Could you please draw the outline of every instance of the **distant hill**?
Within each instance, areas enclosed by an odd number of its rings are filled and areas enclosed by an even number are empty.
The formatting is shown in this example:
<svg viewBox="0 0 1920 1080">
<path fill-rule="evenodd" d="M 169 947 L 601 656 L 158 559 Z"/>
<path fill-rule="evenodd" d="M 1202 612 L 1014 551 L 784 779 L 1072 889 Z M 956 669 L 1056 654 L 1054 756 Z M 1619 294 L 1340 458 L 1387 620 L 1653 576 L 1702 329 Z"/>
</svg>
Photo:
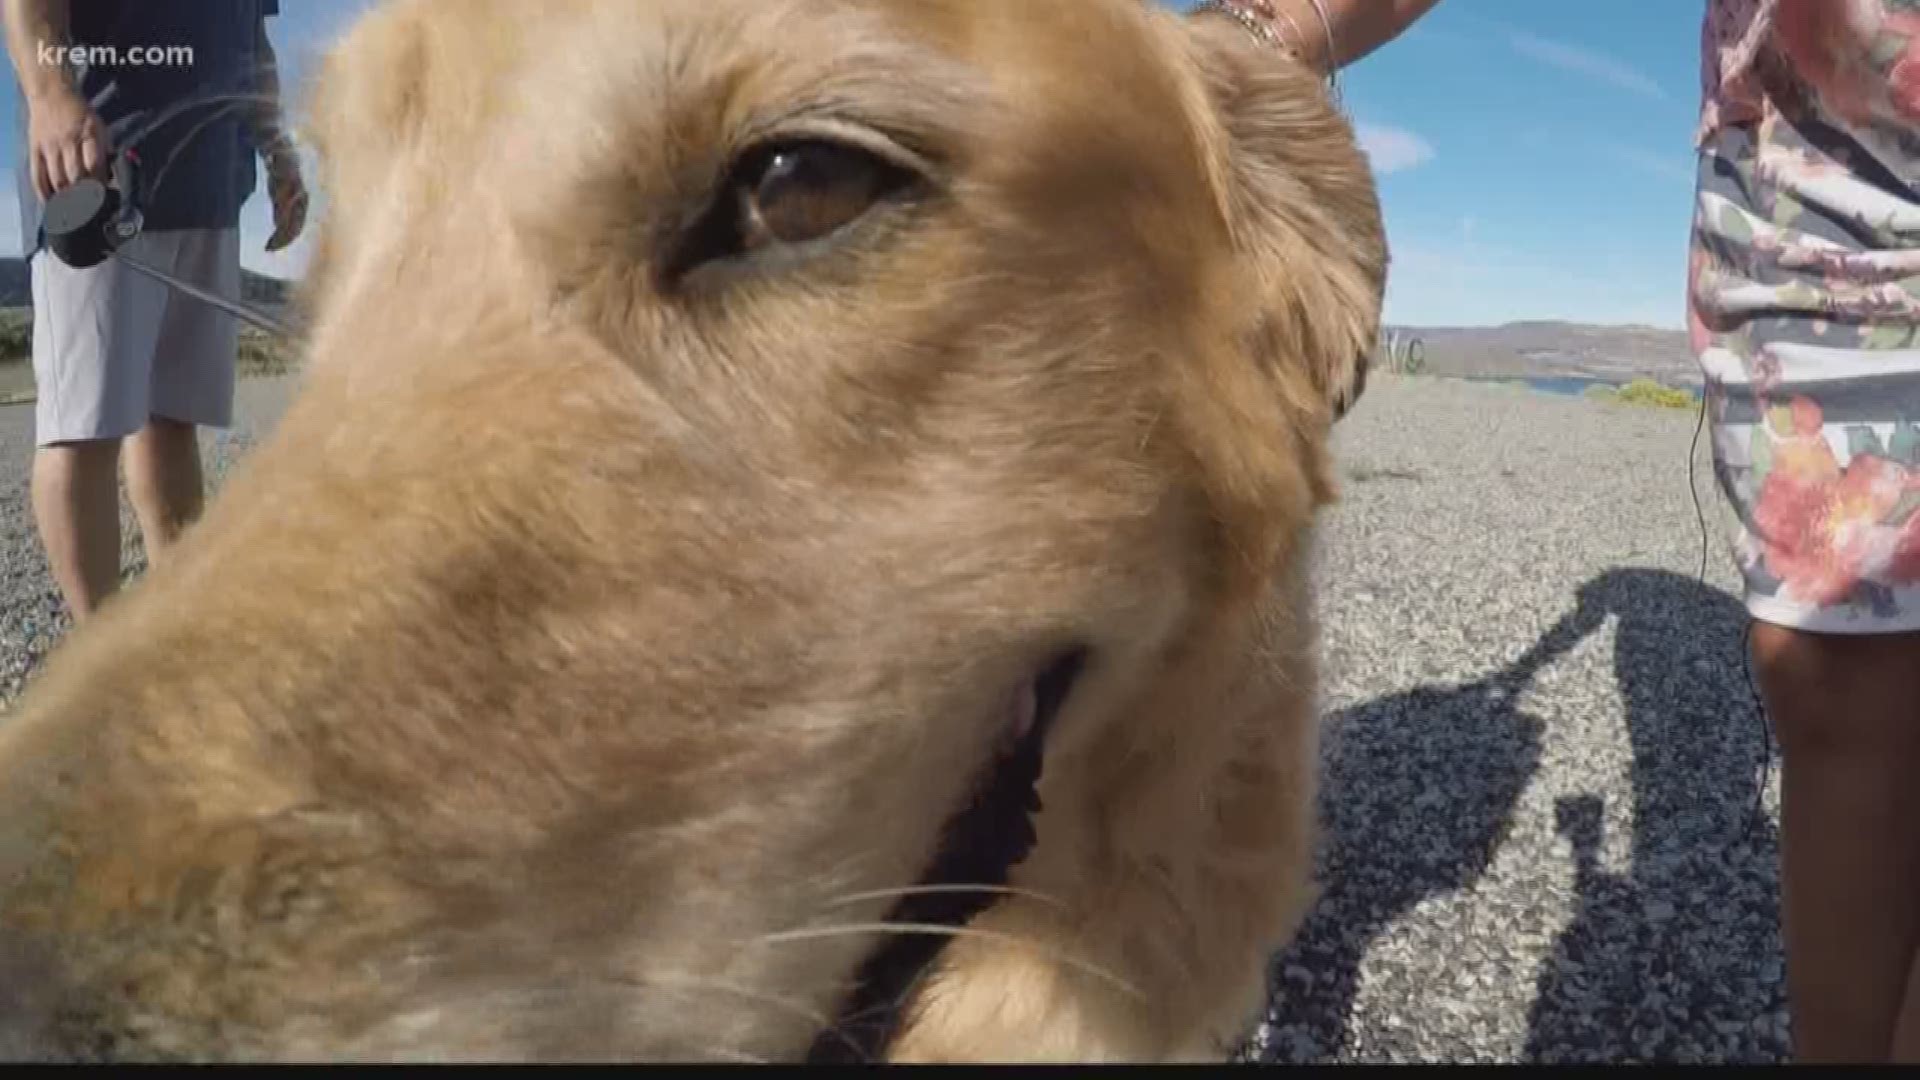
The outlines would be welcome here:
<svg viewBox="0 0 1920 1080">
<path fill-rule="evenodd" d="M 32 302 L 29 273 L 26 260 L 18 258 L 0 258 L 0 307 L 28 306 Z M 285 303 L 292 285 L 285 280 L 242 269 L 242 300 L 271 307 Z"/>
<path fill-rule="evenodd" d="M 1685 332 L 1642 326 L 1603 326 L 1554 321 L 1524 321 L 1493 327 L 1388 327 L 1402 337 L 1418 338 L 1424 345 L 1425 373 L 1458 376 L 1538 377 L 1575 376 L 1622 382 L 1646 376 L 1672 386 L 1697 387 L 1702 381 Z"/>
</svg>

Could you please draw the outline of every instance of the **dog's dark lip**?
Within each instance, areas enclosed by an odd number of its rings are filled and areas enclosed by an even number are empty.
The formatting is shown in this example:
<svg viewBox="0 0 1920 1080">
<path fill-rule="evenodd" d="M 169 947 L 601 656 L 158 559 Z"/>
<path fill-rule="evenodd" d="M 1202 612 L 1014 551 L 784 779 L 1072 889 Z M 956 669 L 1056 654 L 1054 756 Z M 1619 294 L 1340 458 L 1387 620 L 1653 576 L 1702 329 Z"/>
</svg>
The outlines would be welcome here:
<svg viewBox="0 0 1920 1080">
<path fill-rule="evenodd" d="M 920 884 L 924 886 L 977 886 L 990 890 L 1005 886 L 1010 872 L 1029 852 L 1036 838 L 1031 815 L 1041 808 L 1037 789 L 1048 734 L 1089 660 L 1086 648 L 1072 647 L 1057 655 L 1031 682 L 1032 722 L 1000 751 L 975 789 L 971 801 L 948 821 L 938 853 Z M 807 1058 L 814 1064 L 853 1063 L 877 1059 L 895 1034 L 902 1002 L 950 939 L 945 935 L 929 932 L 889 935 L 859 968 L 856 986 L 832 1028 L 819 1034 Z M 994 900 L 992 891 L 956 888 L 908 894 L 886 916 L 889 923 L 949 927 L 962 926 Z"/>
</svg>

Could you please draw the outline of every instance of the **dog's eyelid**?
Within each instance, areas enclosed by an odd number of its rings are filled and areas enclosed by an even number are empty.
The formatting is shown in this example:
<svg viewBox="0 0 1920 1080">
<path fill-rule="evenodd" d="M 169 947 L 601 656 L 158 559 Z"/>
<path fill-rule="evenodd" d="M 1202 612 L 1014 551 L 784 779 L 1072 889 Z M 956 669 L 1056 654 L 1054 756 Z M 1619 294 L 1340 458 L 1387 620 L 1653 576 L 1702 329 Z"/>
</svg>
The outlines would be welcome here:
<svg viewBox="0 0 1920 1080">
<path fill-rule="evenodd" d="M 874 200 L 868 209 L 905 192 L 940 187 L 941 179 L 935 161 L 871 126 L 838 117 L 790 114 L 778 121 L 749 129 L 737 141 L 703 211 L 680 228 L 668 232 L 673 238 L 663 258 L 659 278 L 663 289 L 674 289 L 688 274 L 708 262 L 741 254 L 736 248 L 743 210 L 743 190 L 750 190 L 775 154 L 807 146 L 835 148 L 870 157 L 883 173 L 891 169 L 892 176 L 882 178 L 872 192 Z M 866 215 L 864 210 L 846 224 Z"/>
<path fill-rule="evenodd" d="M 800 116 L 769 125 L 752 133 L 735 159 L 740 160 L 762 148 L 800 142 L 822 142 L 839 144 L 870 153 L 888 164 L 926 179 L 938 180 L 943 170 L 938 159 L 873 126 L 836 117 Z"/>
</svg>

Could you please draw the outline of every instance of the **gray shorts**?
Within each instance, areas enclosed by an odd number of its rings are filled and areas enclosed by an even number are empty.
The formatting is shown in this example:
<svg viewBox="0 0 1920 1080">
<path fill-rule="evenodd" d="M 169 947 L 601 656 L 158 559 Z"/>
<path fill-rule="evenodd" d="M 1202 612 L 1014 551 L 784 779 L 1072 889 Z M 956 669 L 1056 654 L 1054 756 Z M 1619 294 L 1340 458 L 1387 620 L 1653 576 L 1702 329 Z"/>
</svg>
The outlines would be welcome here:
<svg viewBox="0 0 1920 1080">
<path fill-rule="evenodd" d="M 222 429 L 231 423 L 239 326 L 234 317 L 111 259 L 87 270 L 74 270 L 44 250 L 32 258 L 31 283 L 34 312 L 32 354 L 37 396 L 36 439 L 39 446 L 65 442 L 121 438 L 139 431 L 152 416 Z M 238 229 L 144 232 L 123 249 L 141 261 L 221 295 L 239 299 Z"/>
</svg>

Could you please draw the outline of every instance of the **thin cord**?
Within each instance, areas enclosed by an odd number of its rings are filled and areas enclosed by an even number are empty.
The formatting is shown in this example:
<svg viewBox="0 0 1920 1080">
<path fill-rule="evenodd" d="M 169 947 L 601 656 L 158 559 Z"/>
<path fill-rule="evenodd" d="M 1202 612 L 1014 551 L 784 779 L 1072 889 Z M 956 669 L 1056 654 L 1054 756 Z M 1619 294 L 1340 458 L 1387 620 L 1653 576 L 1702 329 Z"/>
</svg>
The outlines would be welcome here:
<svg viewBox="0 0 1920 1080">
<path fill-rule="evenodd" d="M 1340 68 L 1339 49 L 1334 29 L 1326 9 L 1321 0 L 1310 0 L 1323 28 L 1327 43 L 1328 88 L 1330 96 L 1336 108 L 1341 108 L 1342 103 L 1338 77 Z"/>
<path fill-rule="evenodd" d="M 1703 381 L 1696 426 L 1690 445 L 1687 469 L 1689 491 L 1692 499 L 1701 536 L 1699 568 L 1697 575 L 1699 583 L 1705 587 L 1708 565 L 1710 540 L 1705 511 L 1699 496 L 1696 477 L 1699 440 L 1703 431 L 1707 412 L 1706 385 Z"/>
<path fill-rule="evenodd" d="M 1750 615 L 1743 628 L 1741 654 L 1743 671 L 1752 707 L 1760 729 L 1761 755 L 1759 778 L 1753 805 L 1739 842 L 1750 842 L 1758 825 L 1765 817 L 1764 799 L 1767 787 L 1770 782 L 1774 750 L 1771 727 L 1753 669 L 1752 656 L 1753 620 Z M 1710 538 L 1705 511 L 1700 499 L 1696 480 L 1698 448 L 1707 413 L 1707 383 L 1703 380 L 1696 427 L 1690 446 L 1687 471 L 1689 488 L 1701 537 L 1701 551 L 1698 578 L 1701 587 L 1706 587 Z"/>
<path fill-rule="evenodd" d="M 1762 696 L 1753 669 L 1751 649 L 1755 623 L 1749 618 L 1743 633 L 1742 657 L 1744 675 L 1761 733 L 1762 751 L 1759 783 L 1755 793 L 1754 803 L 1742 841 L 1751 843 L 1756 827 L 1765 817 L 1764 796 L 1771 779 L 1774 750 L 1772 731 Z"/>
<path fill-rule="evenodd" d="M 153 199 L 157 197 L 176 160 L 208 126 L 219 121 L 240 108 L 245 102 L 229 102 L 196 124 L 172 149 L 143 193 L 146 199 Z"/>
</svg>

